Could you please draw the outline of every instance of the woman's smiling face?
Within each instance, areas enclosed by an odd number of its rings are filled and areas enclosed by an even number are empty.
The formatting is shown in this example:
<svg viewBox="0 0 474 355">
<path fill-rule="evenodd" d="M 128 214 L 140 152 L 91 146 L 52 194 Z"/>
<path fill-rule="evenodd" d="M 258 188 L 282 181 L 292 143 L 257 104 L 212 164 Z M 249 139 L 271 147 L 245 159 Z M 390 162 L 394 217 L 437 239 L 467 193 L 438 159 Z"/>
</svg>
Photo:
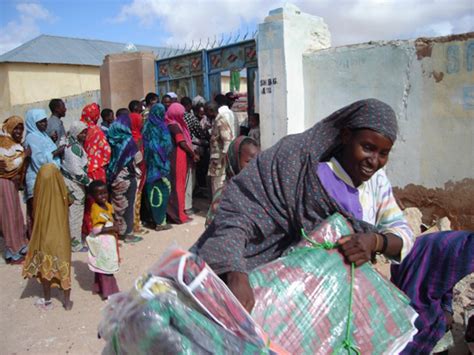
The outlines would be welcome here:
<svg viewBox="0 0 474 355">
<path fill-rule="evenodd" d="M 369 129 L 361 129 L 352 131 L 344 128 L 341 133 L 343 148 L 340 157 L 340 162 L 346 172 L 348 173 L 356 187 L 364 182 L 369 180 L 376 172 L 387 164 L 389 156 L 393 143 L 390 139 L 381 134 Z"/>
<path fill-rule="evenodd" d="M 21 143 L 23 137 L 24 127 L 23 123 L 18 123 L 13 130 L 11 135 L 14 141 L 18 143 Z"/>
</svg>

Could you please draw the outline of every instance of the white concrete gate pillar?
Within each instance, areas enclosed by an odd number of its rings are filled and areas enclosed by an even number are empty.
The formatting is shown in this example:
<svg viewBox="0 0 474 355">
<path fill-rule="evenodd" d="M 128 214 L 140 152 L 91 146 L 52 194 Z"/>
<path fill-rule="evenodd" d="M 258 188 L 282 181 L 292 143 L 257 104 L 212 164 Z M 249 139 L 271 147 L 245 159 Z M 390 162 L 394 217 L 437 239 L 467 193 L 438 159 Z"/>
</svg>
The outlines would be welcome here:
<svg viewBox="0 0 474 355">
<path fill-rule="evenodd" d="M 271 10 L 263 23 L 259 25 L 259 31 L 257 40 L 258 52 L 258 90 L 262 148 L 268 148 L 285 135 L 302 132 L 305 128 L 303 65 L 303 53 L 330 47 L 330 34 L 327 26 L 322 18 L 303 13 L 294 4 L 285 4 L 283 8 Z"/>
</svg>

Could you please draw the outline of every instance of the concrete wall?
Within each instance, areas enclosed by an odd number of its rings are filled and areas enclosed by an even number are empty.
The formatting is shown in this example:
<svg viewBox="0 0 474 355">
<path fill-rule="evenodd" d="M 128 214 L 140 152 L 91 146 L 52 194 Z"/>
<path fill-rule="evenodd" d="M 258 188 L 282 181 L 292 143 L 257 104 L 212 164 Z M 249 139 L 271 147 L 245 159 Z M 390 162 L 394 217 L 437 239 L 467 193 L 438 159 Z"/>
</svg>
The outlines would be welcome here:
<svg viewBox="0 0 474 355">
<path fill-rule="evenodd" d="M 8 76 L 7 65 L 1 64 L 0 65 L 0 120 L 2 120 L 2 116 L 3 116 L 8 113 L 11 106 L 10 103 L 10 99 L 9 80 Z"/>
<path fill-rule="evenodd" d="M 336 48 L 312 53 L 304 56 L 305 74 L 305 103 L 306 109 L 305 126 L 309 127 L 342 106 L 362 98 L 374 97 L 389 103 L 395 110 L 398 116 L 400 130 L 399 139 L 394 148 L 388 169 L 391 179 L 396 186 L 404 186 L 410 183 L 420 184 L 426 187 L 439 187 L 448 181 L 457 181 L 467 177 L 474 177 L 474 76 L 472 70 L 472 64 L 474 53 L 474 33 L 446 38 L 414 41 L 384 42 Z M 422 52 L 422 43 L 430 47 L 429 52 Z M 463 151 L 462 159 L 454 157 Z"/>
<path fill-rule="evenodd" d="M 380 99 L 391 105 L 397 113 L 399 125 L 399 138 L 392 151 L 387 171 L 393 185 L 400 187 L 399 192 L 409 205 L 437 204 L 445 207 L 437 209 L 436 216 L 448 215 L 457 209 L 463 220 L 459 225 L 474 227 L 474 33 L 408 41 L 378 42 L 323 50 L 304 55 L 305 127 L 309 127 L 339 108 L 359 99 L 372 97 Z M 403 188 L 410 184 L 410 193 L 406 194 Z"/>
<path fill-rule="evenodd" d="M 83 107 L 90 103 L 95 102 L 100 104 L 100 90 L 94 90 L 83 93 L 79 95 L 67 96 L 59 96 L 64 100 L 67 110 L 66 116 L 62 119 L 67 130 L 74 120 L 79 120 L 80 118 Z M 8 114 L 0 117 L 0 122 L 12 115 L 18 115 L 24 118 L 27 110 L 34 108 L 43 108 L 50 116 L 49 103 L 50 99 L 36 102 L 22 105 L 16 105 L 11 108 Z"/>
<path fill-rule="evenodd" d="M 62 97 L 81 94 L 88 91 L 100 89 L 99 67 L 90 66 L 46 64 L 22 63 L 0 63 L 0 117 L 8 115 L 13 106 L 28 104 L 50 99 L 57 97 Z"/>
<path fill-rule="evenodd" d="M 129 102 L 134 99 L 140 100 L 149 92 L 155 92 L 155 55 L 151 52 L 134 52 L 130 53 L 123 53 L 108 55 L 105 58 L 103 64 L 100 69 L 100 82 L 101 96 L 104 107 L 112 108 L 114 111 L 122 107 L 128 107 Z"/>
<path fill-rule="evenodd" d="M 305 115 L 303 79 L 304 75 L 302 54 L 307 51 L 328 48 L 330 44 L 330 34 L 327 26 L 322 18 L 303 13 L 294 5 L 287 3 L 284 7 L 272 10 L 259 27 L 257 43 L 258 51 L 258 102 L 261 119 L 261 142 L 263 148 L 267 148 L 275 143 L 285 135 L 300 132 L 305 129 L 304 119 Z"/>
</svg>

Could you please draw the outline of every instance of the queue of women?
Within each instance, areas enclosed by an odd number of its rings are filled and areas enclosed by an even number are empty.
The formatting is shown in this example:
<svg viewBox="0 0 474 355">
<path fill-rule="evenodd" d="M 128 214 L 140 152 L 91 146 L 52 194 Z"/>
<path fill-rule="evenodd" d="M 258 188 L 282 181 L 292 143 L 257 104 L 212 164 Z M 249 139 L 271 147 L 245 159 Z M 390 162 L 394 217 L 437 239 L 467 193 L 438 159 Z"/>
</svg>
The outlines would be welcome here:
<svg viewBox="0 0 474 355">
<path fill-rule="evenodd" d="M 119 241 L 126 243 L 138 243 L 147 232 L 141 225 L 160 231 L 171 228 L 170 223 L 182 224 L 191 220 L 185 203 L 190 166 L 200 159 L 192 145 L 190 132 L 184 117 L 186 108 L 177 102 L 158 103 L 158 95 L 151 93 L 145 99 L 146 108 L 137 100 L 131 102 L 128 109 L 119 109 L 114 120 L 112 110 L 101 110 L 95 102 L 84 107 L 80 119 L 74 121 L 66 134 L 60 118 L 65 116 L 66 109 L 62 100 L 52 99 L 50 105 L 52 115 L 49 119 L 43 109 L 32 109 L 27 112 L 25 121 L 19 116 L 10 117 L 3 124 L 0 139 L 0 189 L 2 209 L 0 220 L 0 230 L 6 241 L 5 258 L 9 264 L 23 263 L 23 277 L 36 278 L 42 283 L 44 296 L 35 303 L 46 310 L 52 307 L 50 295 L 51 287 L 59 287 L 64 290 L 64 308 L 71 309 L 70 291 L 71 252 L 87 252 L 89 268 L 95 273 L 93 290 L 104 299 L 119 290 L 114 275 L 119 269 Z M 22 190 L 27 207 L 27 222 L 25 226 L 18 190 Z M 201 102 L 193 108 L 198 112 L 205 105 Z M 102 114 L 102 125 L 97 124 Z"/>
<path fill-rule="evenodd" d="M 390 106 L 376 99 L 359 101 L 340 109 L 305 132 L 285 137 L 272 147 L 259 154 L 258 145 L 251 137 L 237 137 L 225 150 L 225 184 L 215 191 L 205 231 L 191 250 L 201 256 L 227 284 L 240 302 L 250 311 L 255 303 L 247 274 L 255 267 L 279 257 L 300 238 L 298 230 L 311 231 L 333 213 L 340 212 L 351 222 L 356 233 L 340 240 L 339 249 L 347 261 L 358 266 L 373 259 L 375 254 L 382 254 L 392 261 L 392 282 L 407 294 L 419 316 L 416 322 L 418 333 L 403 352 L 407 354 L 429 353 L 449 328 L 453 288 L 457 282 L 474 270 L 474 233 L 466 231 L 442 232 L 415 238 L 395 200 L 390 183 L 383 169 L 397 136 L 396 115 Z M 0 225 L 7 242 L 7 257 L 14 262 L 25 256 L 24 277 L 39 276 L 46 292 L 41 305 L 48 306 L 49 288 L 54 282 L 65 290 L 65 307 L 69 309 L 70 269 L 70 250 L 82 250 L 84 237 L 94 242 L 94 235 L 115 234 L 125 242 L 136 242 L 139 238 L 134 235 L 137 212 L 160 229 L 167 228 L 167 215 L 175 223 L 185 222 L 186 164 L 199 160 L 191 146 L 192 142 L 184 116 L 185 108 L 176 102 L 164 107 L 153 99 L 142 116 L 119 112 L 105 135 L 97 124 L 100 114 L 97 104 L 85 106 L 80 121 L 74 123 L 69 131 L 68 144 L 58 148 L 45 133 L 46 112 L 32 109 L 26 115 L 26 148 L 22 146 L 23 119 L 11 116 L 3 125 L 0 191 L 8 213 L 2 216 Z M 118 290 L 113 274 L 119 260 L 116 245 L 87 242 L 95 251 L 89 259 L 95 273 L 95 290 L 105 297 Z M 25 172 L 24 159 L 31 159 L 26 169 L 26 195 L 32 227 L 30 243 L 24 236 L 18 190 Z M 467 334 L 474 332 L 474 317 L 470 317 Z M 107 187 L 111 193 L 109 204 Z"/>
</svg>

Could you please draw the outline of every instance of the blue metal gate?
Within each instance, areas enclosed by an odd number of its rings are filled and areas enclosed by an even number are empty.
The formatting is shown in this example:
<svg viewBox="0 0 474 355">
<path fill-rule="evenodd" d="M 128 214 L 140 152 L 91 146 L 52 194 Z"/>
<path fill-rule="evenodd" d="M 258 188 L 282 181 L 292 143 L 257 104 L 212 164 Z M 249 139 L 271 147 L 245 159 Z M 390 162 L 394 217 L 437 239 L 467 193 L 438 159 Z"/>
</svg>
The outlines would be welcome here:
<svg viewBox="0 0 474 355">
<path fill-rule="evenodd" d="M 247 90 L 248 112 L 253 114 L 254 110 L 255 94 L 254 90 L 257 71 L 257 58 L 256 41 L 251 39 L 215 48 L 198 50 L 166 58 L 160 59 L 156 61 L 156 91 L 161 96 L 170 91 L 176 92 L 180 97 L 184 96 L 195 97 L 197 94 L 203 96 L 207 100 L 211 100 L 216 94 L 221 93 L 221 74 L 225 71 L 246 70 L 247 78 Z"/>
</svg>

